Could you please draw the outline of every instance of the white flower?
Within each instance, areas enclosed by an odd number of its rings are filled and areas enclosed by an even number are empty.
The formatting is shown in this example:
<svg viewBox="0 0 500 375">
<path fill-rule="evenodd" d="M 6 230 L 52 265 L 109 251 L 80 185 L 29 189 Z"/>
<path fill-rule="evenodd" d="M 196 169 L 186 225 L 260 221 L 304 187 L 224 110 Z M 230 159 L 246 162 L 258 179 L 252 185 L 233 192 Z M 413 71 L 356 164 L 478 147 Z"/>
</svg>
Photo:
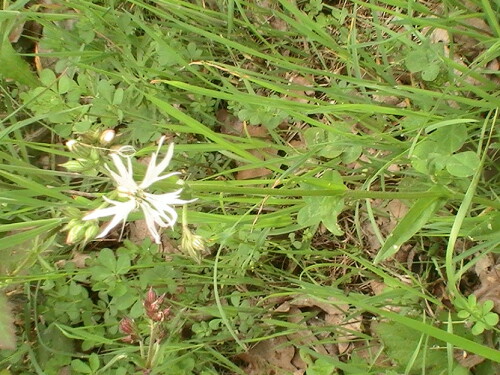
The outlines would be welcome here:
<svg viewBox="0 0 500 375">
<path fill-rule="evenodd" d="M 156 243 L 162 243 L 157 227 L 167 228 L 173 226 L 177 220 L 178 216 L 172 205 L 182 205 L 196 200 L 180 200 L 181 189 L 166 194 L 152 194 L 144 191 L 156 182 L 180 173 L 174 172 L 161 175 L 169 164 L 173 155 L 174 144 L 170 143 L 167 153 L 161 162 L 157 166 L 156 161 L 165 137 L 161 137 L 157 151 L 152 155 L 143 180 L 138 184 L 134 181 L 131 157 L 126 157 L 127 166 L 123 163 L 122 157 L 117 154 L 112 154 L 111 158 L 117 171 L 113 171 L 107 165 L 106 167 L 116 184 L 119 197 L 128 199 L 122 202 L 103 197 L 105 201 L 113 206 L 95 210 L 86 215 L 82 220 L 91 220 L 103 217 L 114 216 L 97 238 L 105 237 L 113 228 L 121 222 L 125 222 L 129 214 L 137 208 L 142 209 L 148 229 Z"/>
</svg>

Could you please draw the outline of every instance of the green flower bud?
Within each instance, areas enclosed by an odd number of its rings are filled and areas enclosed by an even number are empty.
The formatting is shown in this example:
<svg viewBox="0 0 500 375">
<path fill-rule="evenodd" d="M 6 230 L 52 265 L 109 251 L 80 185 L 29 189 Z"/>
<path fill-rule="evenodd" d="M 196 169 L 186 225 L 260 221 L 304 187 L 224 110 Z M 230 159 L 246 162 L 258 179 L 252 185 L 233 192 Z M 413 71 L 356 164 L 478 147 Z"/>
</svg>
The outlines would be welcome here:
<svg viewBox="0 0 500 375">
<path fill-rule="evenodd" d="M 87 228 L 85 231 L 84 238 L 83 238 L 85 242 L 88 242 L 94 239 L 96 239 L 95 238 L 99 232 L 99 226 L 96 224 L 92 222 L 87 222 Z"/>
<path fill-rule="evenodd" d="M 80 159 L 76 160 L 71 160 L 66 162 L 62 164 L 60 164 L 60 166 L 67 169 L 68 171 L 73 172 L 82 172 L 92 167 L 92 165 L 88 162 L 84 160 Z"/>
<path fill-rule="evenodd" d="M 78 242 L 79 242 L 84 238 L 87 227 L 86 223 L 82 223 L 79 225 L 75 225 L 70 228 L 68 232 L 66 240 L 66 244 L 72 244 Z"/>
</svg>

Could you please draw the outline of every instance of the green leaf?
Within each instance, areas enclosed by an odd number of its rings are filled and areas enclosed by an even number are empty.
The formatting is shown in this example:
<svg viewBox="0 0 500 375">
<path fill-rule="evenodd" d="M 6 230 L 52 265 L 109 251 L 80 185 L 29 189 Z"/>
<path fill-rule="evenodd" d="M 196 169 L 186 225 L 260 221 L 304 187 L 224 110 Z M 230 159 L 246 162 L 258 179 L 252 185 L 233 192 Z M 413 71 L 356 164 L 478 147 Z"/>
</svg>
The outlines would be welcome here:
<svg viewBox="0 0 500 375">
<path fill-rule="evenodd" d="M 89 358 L 89 364 L 92 371 L 92 372 L 96 372 L 99 368 L 99 358 L 97 354 L 96 353 L 92 353 Z"/>
<path fill-rule="evenodd" d="M 1 291 L 0 293 L 0 349 L 13 350 L 16 348 L 16 338 L 14 324 L 14 319 L 9 305 L 7 299 Z"/>
<path fill-rule="evenodd" d="M 484 314 L 489 313 L 487 312 L 491 311 L 494 306 L 494 302 L 491 300 L 486 300 L 483 304 L 482 309 L 481 309 Z"/>
<path fill-rule="evenodd" d="M 71 367 L 75 372 L 80 373 L 87 374 L 91 374 L 92 372 L 91 368 L 84 362 L 78 359 L 76 359 L 71 362 Z"/>
<path fill-rule="evenodd" d="M 476 153 L 472 151 L 466 151 L 451 156 L 447 161 L 446 168 L 449 173 L 454 176 L 459 177 L 467 177 L 471 176 L 475 173 L 477 169 L 480 164 L 480 160 Z"/>
<path fill-rule="evenodd" d="M 105 248 L 99 254 L 98 259 L 99 263 L 111 271 L 115 272 L 116 268 L 116 259 L 114 254 L 112 250 Z"/>
<path fill-rule="evenodd" d="M 460 310 L 457 314 L 457 316 L 461 319 L 465 319 L 469 317 L 470 315 L 470 313 L 468 311 L 464 310 Z"/>
<path fill-rule="evenodd" d="M 421 72 L 421 76 L 424 81 L 433 81 L 438 77 L 440 70 L 439 64 L 431 63 Z"/>
<path fill-rule="evenodd" d="M 320 209 L 319 210 L 320 205 L 312 203 L 307 203 L 304 207 L 299 210 L 297 217 L 297 221 L 299 225 L 304 226 L 311 226 L 316 225 L 320 223 L 322 219 L 322 213 Z"/>
<path fill-rule="evenodd" d="M 471 331 L 471 333 L 475 336 L 479 335 L 484 332 L 485 328 L 484 324 L 481 322 L 476 322 L 472 328 Z"/>
<path fill-rule="evenodd" d="M 71 88 L 74 83 L 74 81 L 66 75 L 64 73 L 60 78 L 58 84 L 58 93 L 61 94 L 66 94 Z"/>
<path fill-rule="evenodd" d="M 29 64 L 18 55 L 7 38 L 8 32 L 2 35 L 2 39 L 0 39 L 0 76 L 6 77 L 15 81 L 33 88 L 39 85 L 39 80 L 31 70 Z"/>
<path fill-rule="evenodd" d="M 131 261 L 130 257 L 126 254 L 122 254 L 118 256 L 116 263 L 116 273 L 119 274 L 124 274 L 128 272 L 131 266 Z"/>
<path fill-rule="evenodd" d="M 436 350 L 433 348 L 439 345 L 438 341 L 433 338 L 426 338 L 423 334 L 408 327 L 402 324 L 393 322 L 380 322 L 373 327 L 375 331 L 384 345 L 388 356 L 399 365 L 400 370 L 410 367 L 405 373 L 415 375 L 424 373 L 427 375 L 441 375 L 446 372 L 448 364 L 447 354 L 445 350 Z M 454 368 L 463 366 L 455 364 Z"/>
<path fill-rule="evenodd" d="M 57 80 L 57 78 L 55 74 L 52 70 L 48 69 L 43 69 L 40 73 L 40 79 L 43 86 L 48 87 L 52 86 Z"/>
<path fill-rule="evenodd" d="M 390 257 L 396 253 L 402 245 L 418 232 L 426 223 L 435 211 L 443 204 L 442 200 L 436 197 L 437 198 L 424 198 L 417 200 L 402 220 L 397 225 L 391 234 L 387 237 L 385 242 L 376 257 L 374 261 L 375 264 L 380 262 Z"/>
<path fill-rule="evenodd" d="M 484 316 L 484 320 L 486 324 L 490 327 L 494 327 L 499 322 L 499 318 L 498 314 L 491 312 Z"/>
<path fill-rule="evenodd" d="M 436 148 L 431 152 L 437 152 L 443 154 L 451 154 L 459 150 L 464 144 L 468 139 L 468 135 L 467 128 L 465 124 L 456 124 L 456 125 L 444 127 L 437 130 L 430 134 L 429 138 L 438 144 L 435 145 Z"/>
<path fill-rule="evenodd" d="M 406 66 L 411 73 L 415 73 L 421 71 L 427 66 L 428 62 L 427 56 L 424 50 L 421 49 L 410 52 L 406 57 L 405 62 Z"/>
<path fill-rule="evenodd" d="M 341 229 L 338 224 L 338 219 L 337 221 L 338 216 L 342 211 L 344 207 L 344 199 L 341 197 L 330 197 L 327 201 L 326 209 L 326 213 L 322 211 L 322 222 L 329 231 L 336 236 L 340 236 L 344 234 L 344 233 Z"/>
</svg>

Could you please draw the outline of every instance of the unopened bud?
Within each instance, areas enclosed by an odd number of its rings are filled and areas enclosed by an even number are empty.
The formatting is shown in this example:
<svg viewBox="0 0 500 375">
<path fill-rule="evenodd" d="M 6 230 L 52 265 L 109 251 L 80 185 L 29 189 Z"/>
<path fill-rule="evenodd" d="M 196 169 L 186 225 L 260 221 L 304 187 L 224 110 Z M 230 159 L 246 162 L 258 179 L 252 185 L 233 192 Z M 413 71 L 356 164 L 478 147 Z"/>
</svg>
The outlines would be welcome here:
<svg viewBox="0 0 500 375">
<path fill-rule="evenodd" d="M 129 317 L 125 317 L 120 320 L 119 327 L 120 331 L 125 334 L 129 334 L 130 335 L 135 334 L 135 325 L 134 321 L 130 318 Z"/>
<path fill-rule="evenodd" d="M 66 169 L 70 172 L 82 172 L 86 170 L 90 167 L 89 163 L 84 160 L 71 160 L 64 163 L 60 164 L 60 166 Z"/>
<path fill-rule="evenodd" d="M 79 224 L 81 225 L 75 225 L 70 228 L 66 239 L 66 244 L 72 244 L 80 241 L 84 238 L 86 229 L 85 225 Z"/>
<path fill-rule="evenodd" d="M 101 145 L 109 145 L 114 139 L 116 135 L 116 132 L 112 129 L 107 129 L 102 132 L 99 138 L 99 143 L 100 141 Z"/>
<path fill-rule="evenodd" d="M 157 299 L 157 295 L 154 290 L 153 290 L 151 286 L 146 294 L 146 297 L 144 303 L 148 305 L 152 305 L 155 301 Z"/>
<path fill-rule="evenodd" d="M 88 242 L 94 239 L 97 235 L 100 229 L 98 225 L 93 222 L 88 222 L 86 231 L 85 232 L 83 240 L 86 242 Z"/>
<path fill-rule="evenodd" d="M 70 152 L 75 152 L 75 149 L 78 143 L 76 140 L 72 139 L 71 139 L 66 142 L 66 146 Z"/>
</svg>

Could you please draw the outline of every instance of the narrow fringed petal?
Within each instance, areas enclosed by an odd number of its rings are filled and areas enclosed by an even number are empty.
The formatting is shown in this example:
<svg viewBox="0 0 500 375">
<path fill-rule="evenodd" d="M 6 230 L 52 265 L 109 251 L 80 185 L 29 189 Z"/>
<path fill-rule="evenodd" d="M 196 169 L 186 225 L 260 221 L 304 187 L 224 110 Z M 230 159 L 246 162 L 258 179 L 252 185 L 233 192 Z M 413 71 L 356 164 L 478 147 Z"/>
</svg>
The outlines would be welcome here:
<svg viewBox="0 0 500 375">
<path fill-rule="evenodd" d="M 127 158 L 127 166 L 126 168 L 120 156 L 116 154 L 111 154 L 111 158 L 118 172 L 117 174 L 107 166 L 106 167 L 109 172 L 114 180 L 119 190 L 129 192 L 127 193 L 133 194 L 137 192 L 139 188 L 133 177 L 133 173 L 132 164 L 130 158 Z"/>
<path fill-rule="evenodd" d="M 177 174 L 180 172 L 175 172 L 162 176 L 160 176 L 163 171 L 168 167 L 172 158 L 174 150 L 174 144 L 172 143 L 170 144 L 166 154 L 162 161 L 157 165 L 156 164 L 158 155 L 160 151 L 162 145 L 165 139 L 164 135 L 160 140 L 157 151 L 152 155 L 146 171 L 145 177 L 139 185 L 141 189 L 146 189 L 154 183 Z"/>
<path fill-rule="evenodd" d="M 106 236 L 111 230 L 121 222 L 125 222 L 128 216 L 136 207 L 136 203 L 135 198 L 124 202 L 120 202 L 109 199 L 105 197 L 104 198 L 108 203 L 113 204 L 113 206 L 101 209 L 95 210 L 90 213 L 83 218 L 83 220 L 90 220 L 114 215 L 112 219 L 104 229 L 96 238 L 102 238 Z"/>
<path fill-rule="evenodd" d="M 196 199 L 188 200 L 180 199 L 181 189 L 169 193 L 159 194 L 152 194 L 144 191 L 156 182 L 181 173 L 173 172 L 161 175 L 168 166 L 173 156 L 174 144 L 170 144 L 164 158 L 157 164 L 158 156 L 166 137 L 162 136 L 157 149 L 152 155 L 143 180 L 140 184 L 136 183 L 133 177 L 133 170 L 131 157 L 114 154 L 110 155 L 114 165 L 114 170 L 106 166 L 117 187 L 120 197 L 129 199 L 123 202 L 113 200 L 103 197 L 105 201 L 112 206 L 92 211 L 82 219 L 91 220 L 110 216 L 114 216 L 97 238 L 104 237 L 116 226 L 121 222 L 125 222 L 129 214 L 139 206 L 143 212 L 147 227 L 155 243 L 161 244 L 160 228 L 174 227 L 179 215 L 172 206 L 177 205 L 182 205 L 196 201 Z M 125 166 L 123 158 L 127 159 Z"/>
</svg>

